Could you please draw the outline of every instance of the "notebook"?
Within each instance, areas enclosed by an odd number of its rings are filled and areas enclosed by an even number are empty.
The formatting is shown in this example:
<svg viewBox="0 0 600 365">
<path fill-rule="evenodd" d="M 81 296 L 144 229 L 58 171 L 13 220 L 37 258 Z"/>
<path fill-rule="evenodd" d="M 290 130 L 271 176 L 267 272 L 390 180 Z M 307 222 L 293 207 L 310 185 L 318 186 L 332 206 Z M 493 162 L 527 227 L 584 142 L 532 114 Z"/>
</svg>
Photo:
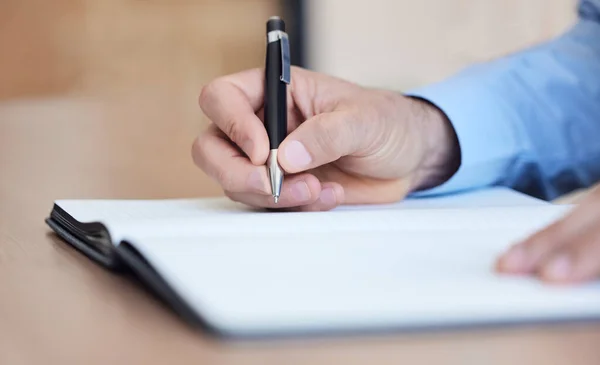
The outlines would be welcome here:
<svg viewBox="0 0 600 365">
<path fill-rule="evenodd" d="M 177 314 L 190 324 L 224 337 L 239 338 L 443 329 L 468 326 L 516 324 L 598 319 L 600 315 L 600 284 L 592 283 L 571 287 L 549 286 L 529 277 L 499 275 L 493 271 L 493 260 L 511 244 L 566 214 L 573 207 L 546 203 L 506 189 L 499 188 L 441 197 L 413 198 L 396 204 L 342 207 L 329 212 L 279 212 L 261 211 L 221 198 L 154 200 L 56 200 L 46 223 L 66 242 L 109 270 L 133 273 Z"/>
</svg>

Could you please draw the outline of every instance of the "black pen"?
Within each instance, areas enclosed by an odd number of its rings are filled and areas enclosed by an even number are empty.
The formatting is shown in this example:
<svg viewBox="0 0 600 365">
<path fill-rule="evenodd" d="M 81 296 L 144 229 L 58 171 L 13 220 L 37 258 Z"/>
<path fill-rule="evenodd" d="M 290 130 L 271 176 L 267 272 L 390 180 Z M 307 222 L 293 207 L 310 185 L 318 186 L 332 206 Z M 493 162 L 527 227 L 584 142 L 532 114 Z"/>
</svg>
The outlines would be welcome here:
<svg viewBox="0 0 600 365">
<path fill-rule="evenodd" d="M 267 165 L 274 202 L 278 204 L 283 180 L 283 172 L 278 163 L 277 155 L 278 147 L 287 135 L 287 94 L 286 87 L 291 81 L 289 40 L 285 30 L 285 22 L 277 16 L 269 18 L 267 25 L 267 39 L 265 73 L 264 112 L 265 123 L 270 145 L 270 150 Z"/>
</svg>

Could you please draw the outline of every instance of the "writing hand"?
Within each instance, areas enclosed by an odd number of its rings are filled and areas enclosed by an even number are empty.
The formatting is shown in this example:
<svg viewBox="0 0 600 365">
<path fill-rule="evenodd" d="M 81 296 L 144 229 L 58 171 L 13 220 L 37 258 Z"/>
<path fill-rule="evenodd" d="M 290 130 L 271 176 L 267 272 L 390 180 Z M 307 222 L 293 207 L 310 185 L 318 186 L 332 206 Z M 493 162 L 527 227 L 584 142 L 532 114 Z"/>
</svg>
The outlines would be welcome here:
<svg viewBox="0 0 600 365">
<path fill-rule="evenodd" d="M 291 84 L 288 88 L 288 135 L 279 148 L 278 161 L 286 173 L 279 204 L 275 205 L 271 196 L 265 164 L 269 150 L 268 138 L 263 123 L 263 72 L 257 68 L 217 79 L 203 88 L 199 100 L 200 107 L 212 123 L 194 142 L 192 150 L 193 159 L 200 168 L 219 183 L 227 196 L 234 200 L 256 207 L 289 208 L 300 210 L 328 210 L 345 203 L 353 204 L 385 203 L 400 200 L 412 191 L 432 186 L 445 181 L 458 167 L 458 144 L 452 128 L 442 112 L 425 102 L 403 96 L 399 93 L 365 88 L 349 82 L 293 66 Z"/>
</svg>

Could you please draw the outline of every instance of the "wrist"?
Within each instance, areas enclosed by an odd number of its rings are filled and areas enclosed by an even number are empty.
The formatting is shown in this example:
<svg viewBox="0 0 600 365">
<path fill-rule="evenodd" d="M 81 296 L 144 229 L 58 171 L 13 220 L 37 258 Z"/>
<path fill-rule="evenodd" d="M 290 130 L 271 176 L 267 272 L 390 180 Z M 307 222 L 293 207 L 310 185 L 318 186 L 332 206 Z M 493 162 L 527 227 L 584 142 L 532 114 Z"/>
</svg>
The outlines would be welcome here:
<svg viewBox="0 0 600 365">
<path fill-rule="evenodd" d="M 420 98 L 413 97 L 409 97 L 416 107 L 421 109 L 421 126 L 420 130 L 423 134 L 421 140 L 425 143 L 422 159 L 413 181 L 413 185 L 411 190 L 415 191 L 429 189 L 444 183 L 454 175 L 460 166 L 461 160 L 460 148 L 457 136 L 451 123 L 445 113 L 436 106 L 428 101 Z"/>
</svg>

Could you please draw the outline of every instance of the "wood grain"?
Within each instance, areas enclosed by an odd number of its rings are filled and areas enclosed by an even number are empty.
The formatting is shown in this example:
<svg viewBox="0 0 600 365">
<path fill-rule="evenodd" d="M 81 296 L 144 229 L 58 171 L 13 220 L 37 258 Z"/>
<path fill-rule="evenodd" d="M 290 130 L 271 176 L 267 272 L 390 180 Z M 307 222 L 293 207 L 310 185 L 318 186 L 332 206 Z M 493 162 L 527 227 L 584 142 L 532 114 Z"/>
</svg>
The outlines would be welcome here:
<svg viewBox="0 0 600 365">
<path fill-rule="evenodd" d="M 297 339 L 293 340 L 237 343 L 219 340 L 191 328 L 160 303 L 132 278 L 113 274 L 97 266 L 51 234 L 43 222 L 56 198 L 159 198 L 221 195 L 219 188 L 193 166 L 188 151 L 196 131 L 191 121 L 200 117 L 189 112 L 180 99 L 138 93 L 128 99 L 70 98 L 22 101 L 0 104 L 0 296 L 0 364 L 103 364 L 113 362 L 125 363 L 162 364 L 171 361 L 180 364 L 327 364 L 391 363 L 501 364 L 562 363 L 595 364 L 600 353 L 600 326 L 596 324 L 502 328 L 377 336 Z"/>
</svg>

